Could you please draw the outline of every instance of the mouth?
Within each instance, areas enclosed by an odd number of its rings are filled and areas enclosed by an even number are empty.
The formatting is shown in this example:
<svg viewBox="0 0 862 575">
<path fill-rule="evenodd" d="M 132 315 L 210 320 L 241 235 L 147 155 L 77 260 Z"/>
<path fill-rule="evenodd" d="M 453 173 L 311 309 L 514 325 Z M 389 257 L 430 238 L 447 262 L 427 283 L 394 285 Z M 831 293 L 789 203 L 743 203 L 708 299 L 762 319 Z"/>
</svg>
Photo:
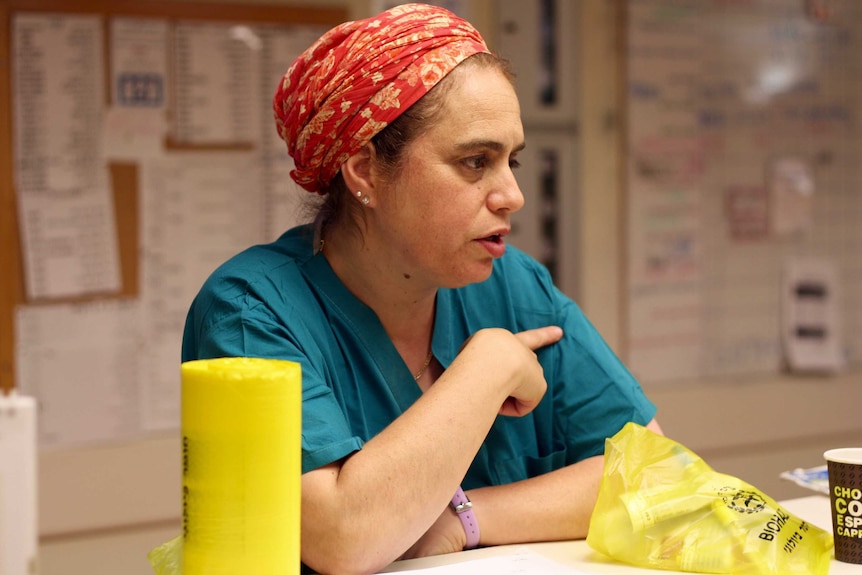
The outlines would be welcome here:
<svg viewBox="0 0 862 575">
<path fill-rule="evenodd" d="M 508 235 L 509 231 L 505 229 L 497 231 L 497 232 L 481 238 L 479 238 L 479 241 L 492 243 L 497 244 L 504 243 L 504 236 Z"/>
<path fill-rule="evenodd" d="M 477 240 L 478 243 L 483 246 L 487 253 L 493 258 L 498 258 L 502 256 L 506 249 L 504 237 L 508 234 L 508 230 L 502 230 L 502 231 L 488 235 Z"/>
</svg>

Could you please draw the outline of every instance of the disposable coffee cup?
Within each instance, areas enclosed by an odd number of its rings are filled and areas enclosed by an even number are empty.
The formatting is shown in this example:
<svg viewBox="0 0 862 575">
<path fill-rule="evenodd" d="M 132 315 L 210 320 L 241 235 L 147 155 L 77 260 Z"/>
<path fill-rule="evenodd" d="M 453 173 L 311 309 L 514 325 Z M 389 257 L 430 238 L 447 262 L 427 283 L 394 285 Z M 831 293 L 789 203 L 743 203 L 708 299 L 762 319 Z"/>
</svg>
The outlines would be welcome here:
<svg viewBox="0 0 862 575">
<path fill-rule="evenodd" d="M 824 457 L 827 462 L 835 556 L 836 560 L 848 563 L 862 564 L 862 448 L 842 448 L 825 451 Z"/>
</svg>

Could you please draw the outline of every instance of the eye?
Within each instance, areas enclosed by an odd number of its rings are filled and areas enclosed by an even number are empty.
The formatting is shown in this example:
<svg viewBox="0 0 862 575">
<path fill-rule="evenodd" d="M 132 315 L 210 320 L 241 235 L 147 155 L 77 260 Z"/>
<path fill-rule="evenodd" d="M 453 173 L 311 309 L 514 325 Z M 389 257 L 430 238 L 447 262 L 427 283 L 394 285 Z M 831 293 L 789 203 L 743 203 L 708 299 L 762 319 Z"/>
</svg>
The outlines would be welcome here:
<svg viewBox="0 0 862 575">
<path fill-rule="evenodd" d="M 509 160 L 509 167 L 514 170 L 521 167 L 521 163 L 518 160 L 516 156 L 512 156 Z"/>
<path fill-rule="evenodd" d="M 479 155 L 477 156 L 469 157 L 462 160 L 463 164 L 470 170 L 479 171 L 486 167 L 488 160 L 485 155 Z"/>
</svg>

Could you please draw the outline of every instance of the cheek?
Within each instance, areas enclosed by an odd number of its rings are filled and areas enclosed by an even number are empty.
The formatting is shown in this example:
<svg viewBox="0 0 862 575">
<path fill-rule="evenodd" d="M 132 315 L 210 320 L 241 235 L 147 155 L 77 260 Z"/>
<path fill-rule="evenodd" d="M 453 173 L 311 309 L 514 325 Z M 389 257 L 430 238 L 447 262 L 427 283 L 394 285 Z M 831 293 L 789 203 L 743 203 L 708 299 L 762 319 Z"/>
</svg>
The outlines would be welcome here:
<svg viewBox="0 0 862 575">
<path fill-rule="evenodd" d="M 456 168 L 444 162 L 430 162 L 417 158 L 412 162 L 408 162 L 397 183 L 395 191 L 395 199 L 400 213 L 411 226 L 418 226 L 429 234 L 440 234 L 445 241 L 447 236 L 452 236 L 468 227 L 476 209 L 475 191 L 470 188 L 456 172 Z"/>
<path fill-rule="evenodd" d="M 434 230 L 433 232 L 441 242 L 445 243 L 455 241 L 463 235 L 470 226 L 471 219 L 467 210 L 460 206 L 455 201 L 447 200 L 428 207 L 421 219 L 421 225 Z"/>
</svg>

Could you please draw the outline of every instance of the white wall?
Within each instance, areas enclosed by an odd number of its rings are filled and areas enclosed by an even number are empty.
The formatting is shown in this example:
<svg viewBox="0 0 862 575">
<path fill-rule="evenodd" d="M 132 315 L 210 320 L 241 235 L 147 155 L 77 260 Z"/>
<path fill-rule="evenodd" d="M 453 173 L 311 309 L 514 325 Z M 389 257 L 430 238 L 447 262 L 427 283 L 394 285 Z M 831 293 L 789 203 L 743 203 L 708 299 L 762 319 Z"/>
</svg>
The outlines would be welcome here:
<svg viewBox="0 0 862 575">
<path fill-rule="evenodd" d="M 42 452 L 39 462 L 39 522 L 40 528 L 39 571 L 40 575 L 95 575 L 100 574 L 153 575 L 145 556 L 154 547 L 180 533 L 181 459 L 179 433 L 131 443 L 121 443 L 83 449 Z"/>
<path fill-rule="evenodd" d="M 862 403 L 862 374 L 854 373 L 829 378 L 776 376 L 768 378 L 745 378 L 736 380 L 680 383 L 651 386 L 647 391 L 659 408 L 658 418 L 666 434 L 694 450 L 716 470 L 742 478 L 778 500 L 805 495 L 810 492 L 777 477 L 781 472 L 799 467 L 811 467 L 824 464 L 822 453 L 829 448 L 862 445 L 862 420 L 859 416 L 859 407 Z"/>
</svg>

